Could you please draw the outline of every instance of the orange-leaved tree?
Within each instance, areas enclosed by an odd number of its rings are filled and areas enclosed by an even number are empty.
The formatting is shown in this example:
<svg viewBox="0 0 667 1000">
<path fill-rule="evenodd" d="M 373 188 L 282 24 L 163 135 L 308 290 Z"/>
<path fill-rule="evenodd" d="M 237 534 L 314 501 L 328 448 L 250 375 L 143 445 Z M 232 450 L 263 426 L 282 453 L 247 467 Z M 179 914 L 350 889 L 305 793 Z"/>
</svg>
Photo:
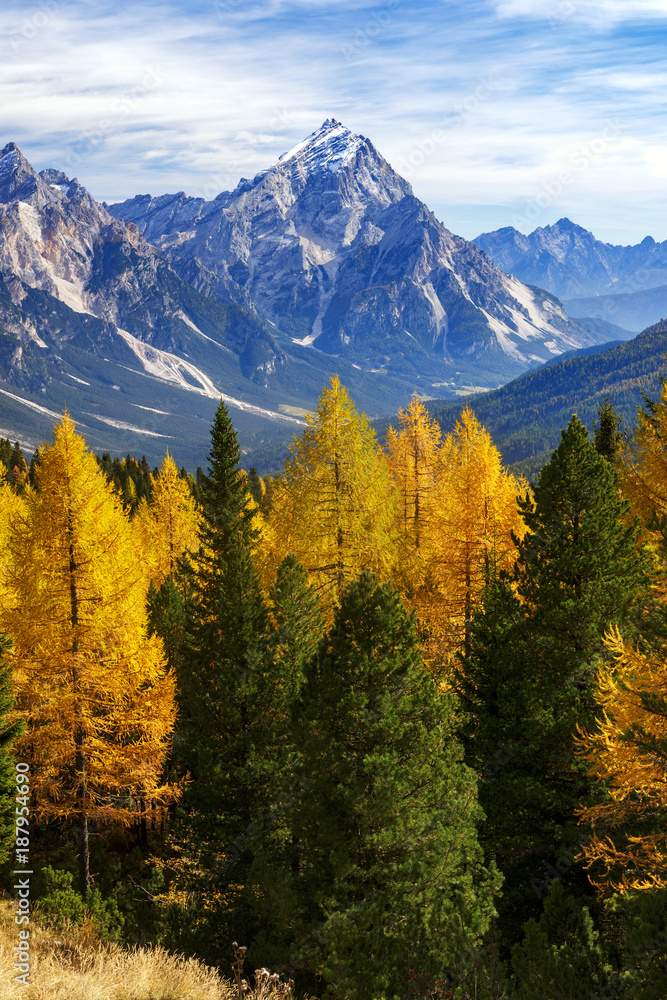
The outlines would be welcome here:
<svg viewBox="0 0 667 1000">
<path fill-rule="evenodd" d="M 276 481 L 269 524 L 274 539 L 276 564 L 291 551 L 303 563 L 318 593 L 324 614 L 328 614 L 339 599 L 346 584 L 365 568 L 386 578 L 396 552 L 396 498 L 386 462 L 367 417 L 358 412 L 337 375 L 321 395 L 315 414 L 307 414 L 307 428 L 293 441 L 282 476 Z"/>
<path fill-rule="evenodd" d="M 442 524 L 442 500 L 441 433 L 438 423 L 432 418 L 416 394 L 406 408 L 398 411 L 400 431 L 390 427 L 387 436 L 387 451 L 389 466 L 399 494 L 399 530 L 402 541 L 401 563 L 399 570 L 401 581 L 410 590 L 422 585 L 431 568 L 438 547 Z"/>
<path fill-rule="evenodd" d="M 7 571 L 11 563 L 11 556 L 8 548 L 12 530 L 12 525 L 23 505 L 22 498 L 9 483 L 6 478 L 6 467 L 0 462 L 0 607 L 6 607 L 10 599 L 10 595 L 6 583 Z"/>
<path fill-rule="evenodd" d="M 515 551 L 513 536 L 523 533 L 516 498 L 523 484 L 503 468 L 500 453 L 470 407 L 464 407 L 453 432 L 440 443 L 438 429 L 418 400 L 414 398 L 408 410 L 401 414 L 402 432 L 389 436 L 388 443 L 391 467 L 400 490 L 405 515 L 402 536 L 409 550 L 404 563 L 413 604 L 429 635 L 427 659 L 446 660 L 466 642 L 474 607 L 489 571 L 511 564 Z"/>
<path fill-rule="evenodd" d="M 589 763 L 592 776 L 606 785 L 608 793 L 604 802 L 580 810 L 580 820 L 592 826 L 591 840 L 583 852 L 591 867 L 602 873 L 591 878 L 596 885 L 622 891 L 662 888 L 667 886 L 667 699 L 667 671 L 663 654 L 655 650 L 641 650 L 623 638 L 616 627 L 606 635 L 606 644 L 616 659 L 601 666 L 598 674 L 596 698 L 604 714 L 593 731 L 580 733 L 577 741 L 580 753 Z"/>
<path fill-rule="evenodd" d="M 170 576 L 174 577 L 178 561 L 186 550 L 196 551 L 199 546 L 199 535 L 201 515 L 188 483 L 181 477 L 171 456 L 167 453 L 157 476 L 152 479 L 152 500 L 149 505 L 144 498 L 140 501 L 133 524 L 139 532 L 146 557 L 147 573 L 157 589 Z"/>
<path fill-rule="evenodd" d="M 661 397 L 658 401 L 646 400 L 643 410 L 638 408 L 637 423 L 631 446 L 627 449 L 621 463 L 621 484 L 632 505 L 632 513 L 639 516 L 645 529 L 657 531 L 667 518 L 667 455 L 664 442 L 667 438 L 667 379 L 663 379 Z"/>
<path fill-rule="evenodd" d="M 517 496 L 523 485 L 503 468 L 500 453 L 470 407 L 465 405 L 453 433 L 444 440 L 442 451 L 444 505 L 443 534 L 438 557 L 438 574 L 454 635 L 462 642 L 468 635 L 473 609 L 492 564 L 498 569 L 511 562 L 516 551 L 512 535 L 522 535 L 522 523 L 518 509 Z"/>
<path fill-rule="evenodd" d="M 145 589 L 129 524 L 118 499 L 68 416 L 64 415 L 52 443 L 41 449 L 34 490 L 25 490 L 22 507 L 12 521 L 8 545 L 11 559 L 6 579 L 12 598 L 3 609 L 2 628 L 12 636 L 16 714 L 27 726 L 19 751 L 30 765 L 37 819 L 75 824 L 78 828 L 80 885 L 83 892 L 90 887 L 89 826 L 130 825 L 146 815 L 146 804 L 165 805 L 174 800 L 177 791 L 163 782 L 162 773 L 175 717 L 174 680 L 165 670 L 162 642 L 146 633 Z"/>
</svg>

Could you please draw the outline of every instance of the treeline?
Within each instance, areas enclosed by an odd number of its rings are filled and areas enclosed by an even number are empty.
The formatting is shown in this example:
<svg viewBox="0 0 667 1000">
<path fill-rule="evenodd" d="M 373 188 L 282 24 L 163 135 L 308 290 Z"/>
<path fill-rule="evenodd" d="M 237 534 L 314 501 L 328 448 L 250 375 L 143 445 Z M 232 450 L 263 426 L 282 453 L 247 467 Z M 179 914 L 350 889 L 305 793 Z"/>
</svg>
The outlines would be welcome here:
<svg viewBox="0 0 667 1000">
<path fill-rule="evenodd" d="M 113 457 L 107 452 L 95 457 L 98 465 L 123 502 L 124 507 L 132 517 L 143 500 L 152 503 L 154 479 L 160 474 L 157 466 L 151 471 L 145 456 L 139 460 L 128 454 L 125 458 Z M 28 464 L 18 441 L 12 446 L 10 439 L 0 439 L 0 462 L 4 466 L 3 481 L 20 489 L 26 481 L 32 486 L 36 485 L 35 469 L 39 461 L 39 449 Z M 198 480 L 203 473 L 199 468 L 195 477 L 189 474 L 183 466 L 178 475 L 188 483 L 195 499 L 199 500 Z"/>
<path fill-rule="evenodd" d="M 667 994 L 665 775 L 667 756 L 665 531 L 667 527 L 667 393 L 643 410 L 632 450 L 623 447 L 614 410 L 600 407 L 594 440 L 574 415 L 533 490 L 505 470 L 491 438 L 468 406 L 447 436 L 415 397 L 381 449 L 368 421 L 334 377 L 275 480 L 241 471 L 237 438 L 223 403 L 215 414 L 208 471 L 189 481 L 168 457 L 155 474 L 127 459 L 125 486 L 108 474 L 114 464 L 92 455 L 66 415 L 27 476 L 0 486 L 0 626 L 6 634 L 0 683 L 0 831 L 6 865 L 13 864 L 14 760 L 30 764 L 31 865 L 40 872 L 40 907 L 53 920 L 89 918 L 102 935 L 163 943 L 229 970 L 239 941 L 252 968 L 272 967 L 312 995 L 353 1000 L 418 997 L 497 998 L 661 998 Z"/>
</svg>

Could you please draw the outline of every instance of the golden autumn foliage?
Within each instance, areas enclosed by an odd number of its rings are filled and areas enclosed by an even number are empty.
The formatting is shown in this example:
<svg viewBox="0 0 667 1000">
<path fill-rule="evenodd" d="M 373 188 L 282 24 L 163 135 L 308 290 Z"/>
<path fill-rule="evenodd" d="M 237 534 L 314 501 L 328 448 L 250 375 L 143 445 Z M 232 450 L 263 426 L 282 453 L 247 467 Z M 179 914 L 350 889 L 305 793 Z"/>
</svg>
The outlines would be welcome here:
<svg viewBox="0 0 667 1000">
<path fill-rule="evenodd" d="M 648 403 L 644 410 L 639 410 L 637 425 L 632 446 L 625 454 L 621 469 L 621 480 L 624 493 L 631 501 L 633 513 L 639 516 L 645 529 L 650 527 L 656 517 L 660 519 L 667 515 L 667 453 L 664 448 L 667 437 L 667 379 L 662 386 L 661 398 L 658 402 Z"/>
<path fill-rule="evenodd" d="M 400 495 L 400 530 L 404 548 L 401 561 L 401 580 L 429 633 L 429 657 L 448 658 L 462 643 L 490 563 L 499 568 L 511 562 L 515 551 L 512 532 L 519 536 L 523 530 L 516 499 L 523 485 L 503 469 L 498 450 L 470 407 L 465 405 L 454 431 L 441 442 L 439 428 L 415 396 L 406 410 L 400 412 L 401 431 L 388 434 L 389 465 Z"/>
<path fill-rule="evenodd" d="M 407 408 L 399 410 L 400 432 L 390 426 L 387 437 L 387 450 L 389 467 L 398 491 L 399 498 L 398 527 L 402 541 L 399 575 L 410 588 L 421 586 L 429 572 L 439 547 L 442 516 L 442 459 L 440 445 L 441 433 L 436 421 L 430 418 L 426 409 L 417 396 L 413 396 Z"/>
<path fill-rule="evenodd" d="M 306 415 L 307 427 L 293 443 L 282 475 L 275 484 L 268 532 L 275 545 L 273 560 L 276 567 L 288 552 L 294 553 L 306 568 L 321 600 L 323 611 L 328 612 L 339 598 L 345 585 L 367 568 L 385 579 L 396 552 L 396 499 L 386 462 L 367 417 L 356 410 L 345 388 L 336 375 L 322 394 L 315 413 Z"/>
<path fill-rule="evenodd" d="M 500 453 L 470 407 L 465 406 L 453 433 L 447 436 L 442 446 L 443 488 L 444 499 L 442 544 L 438 556 L 436 573 L 454 636 L 458 635 L 460 642 L 468 627 L 488 570 L 492 563 L 498 568 L 511 564 L 516 550 L 511 535 L 521 536 L 523 528 L 517 504 L 517 495 L 525 486 L 503 468 Z"/>
<path fill-rule="evenodd" d="M 11 524 L 16 518 L 22 506 L 22 499 L 5 479 L 6 468 L 0 462 L 0 604 L 6 607 L 10 597 L 6 584 L 7 572 L 11 564 L 11 557 L 9 551 L 9 542 L 11 535 Z"/>
<path fill-rule="evenodd" d="M 200 513 L 186 481 L 179 476 L 178 469 L 168 452 L 157 476 L 153 480 L 153 498 L 150 506 L 144 499 L 140 502 L 134 520 L 134 525 L 139 534 L 146 559 L 146 569 L 149 579 L 159 588 L 169 575 L 174 576 L 177 562 L 186 550 L 196 551 L 199 545 Z"/>
<path fill-rule="evenodd" d="M 603 666 L 598 673 L 596 699 L 604 714 L 593 732 L 580 732 L 577 740 L 579 751 L 589 764 L 591 774 L 609 788 L 608 801 L 580 811 L 581 820 L 592 827 L 591 842 L 583 849 L 587 862 L 602 868 L 603 876 L 594 883 L 625 892 L 631 889 L 644 890 L 667 886 L 667 717 L 667 665 L 659 653 L 644 654 L 623 638 L 617 628 L 606 636 L 606 643 L 615 660 Z M 610 832 L 600 835 L 600 828 Z"/>
<path fill-rule="evenodd" d="M 75 821 L 80 829 L 82 858 L 87 852 L 88 820 L 103 824 L 136 822 L 145 801 L 164 805 L 175 798 L 175 789 L 162 783 L 162 770 L 175 718 L 174 680 L 165 670 L 161 641 L 146 634 L 145 589 L 127 516 L 67 414 L 55 431 L 55 441 L 41 449 L 35 490 L 25 490 L 21 504 L 10 519 L 6 581 L 11 600 L 3 604 L 1 628 L 12 636 L 16 714 L 28 724 L 18 751 L 30 764 L 38 819 Z M 90 875 L 81 869 L 82 885 Z"/>
</svg>

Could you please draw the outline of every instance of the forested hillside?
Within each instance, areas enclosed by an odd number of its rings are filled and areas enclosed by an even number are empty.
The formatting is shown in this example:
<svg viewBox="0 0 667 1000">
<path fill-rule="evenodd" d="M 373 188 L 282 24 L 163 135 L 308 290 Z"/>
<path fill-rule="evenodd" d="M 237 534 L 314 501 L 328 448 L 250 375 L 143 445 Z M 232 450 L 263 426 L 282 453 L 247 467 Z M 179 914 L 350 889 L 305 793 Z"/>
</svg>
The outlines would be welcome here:
<svg viewBox="0 0 667 1000">
<path fill-rule="evenodd" d="M 661 380 L 667 371 L 667 320 L 662 320 L 633 339 L 598 353 L 581 352 L 525 374 L 499 389 L 476 396 L 471 401 L 476 413 L 491 433 L 506 462 L 518 471 L 531 476 L 537 473 L 558 441 L 561 428 L 566 424 L 572 412 L 576 412 L 588 429 L 592 430 L 597 409 L 607 396 L 626 426 L 631 429 L 635 423 L 637 407 L 643 404 L 643 393 L 654 398 L 660 391 Z M 433 401 L 427 407 L 446 433 L 453 427 L 460 412 L 460 404 Z"/>
<path fill-rule="evenodd" d="M 595 437 L 571 414 L 533 488 L 507 470 L 479 413 L 466 405 L 448 434 L 415 396 L 381 447 L 370 423 L 334 376 L 275 479 L 242 471 L 237 436 L 223 401 L 215 412 L 207 472 L 188 478 L 169 457 L 152 473 L 144 462 L 94 457 L 66 413 L 29 466 L 7 441 L 0 450 L 8 464 L 0 488 L 0 864 L 31 884 L 21 954 L 28 954 L 35 919 L 82 941 L 160 946 L 215 966 L 243 992 L 256 968 L 255 989 L 292 979 L 294 995 L 346 1000 L 437 998 L 512 1000 L 615 998 L 659 1000 L 667 994 L 666 725 L 667 555 L 667 384 L 644 406 L 632 446 L 622 443 L 618 415 L 608 402 L 597 409 Z"/>
</svg>

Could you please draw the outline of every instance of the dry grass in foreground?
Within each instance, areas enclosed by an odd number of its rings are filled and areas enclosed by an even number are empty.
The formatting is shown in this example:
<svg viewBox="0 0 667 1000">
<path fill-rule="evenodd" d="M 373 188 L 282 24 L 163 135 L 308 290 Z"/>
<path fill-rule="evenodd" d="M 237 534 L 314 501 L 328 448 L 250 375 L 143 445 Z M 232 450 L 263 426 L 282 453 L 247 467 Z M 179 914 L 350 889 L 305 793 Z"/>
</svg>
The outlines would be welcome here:
<svg viewBox="0 0 667 1000">
<path fill-rule="evenodd" d="M 128 1000 L 238 1000 L 237 985 L 221 978 L 216 971 L 195 960 L 172 955 L 160 948 L 148 949 L 139 948 L 125 949 L 116 945 L 104 946 L 66 938 L 30 922 L 30 982 L 27 986 L 14 980 L 19 971 L 14 965 L 16 958 L 13 950 L 19 943 L 18 928 L 14 921 L 15 908 L 13 903 L 0 900 L 0 997 L 4 1000 Z M 255 991 L 243 991 L 244 1000 L 294 1000 L 290 986 L 274 981 L 267 972 L 259 977 Z"/>
</svg>

